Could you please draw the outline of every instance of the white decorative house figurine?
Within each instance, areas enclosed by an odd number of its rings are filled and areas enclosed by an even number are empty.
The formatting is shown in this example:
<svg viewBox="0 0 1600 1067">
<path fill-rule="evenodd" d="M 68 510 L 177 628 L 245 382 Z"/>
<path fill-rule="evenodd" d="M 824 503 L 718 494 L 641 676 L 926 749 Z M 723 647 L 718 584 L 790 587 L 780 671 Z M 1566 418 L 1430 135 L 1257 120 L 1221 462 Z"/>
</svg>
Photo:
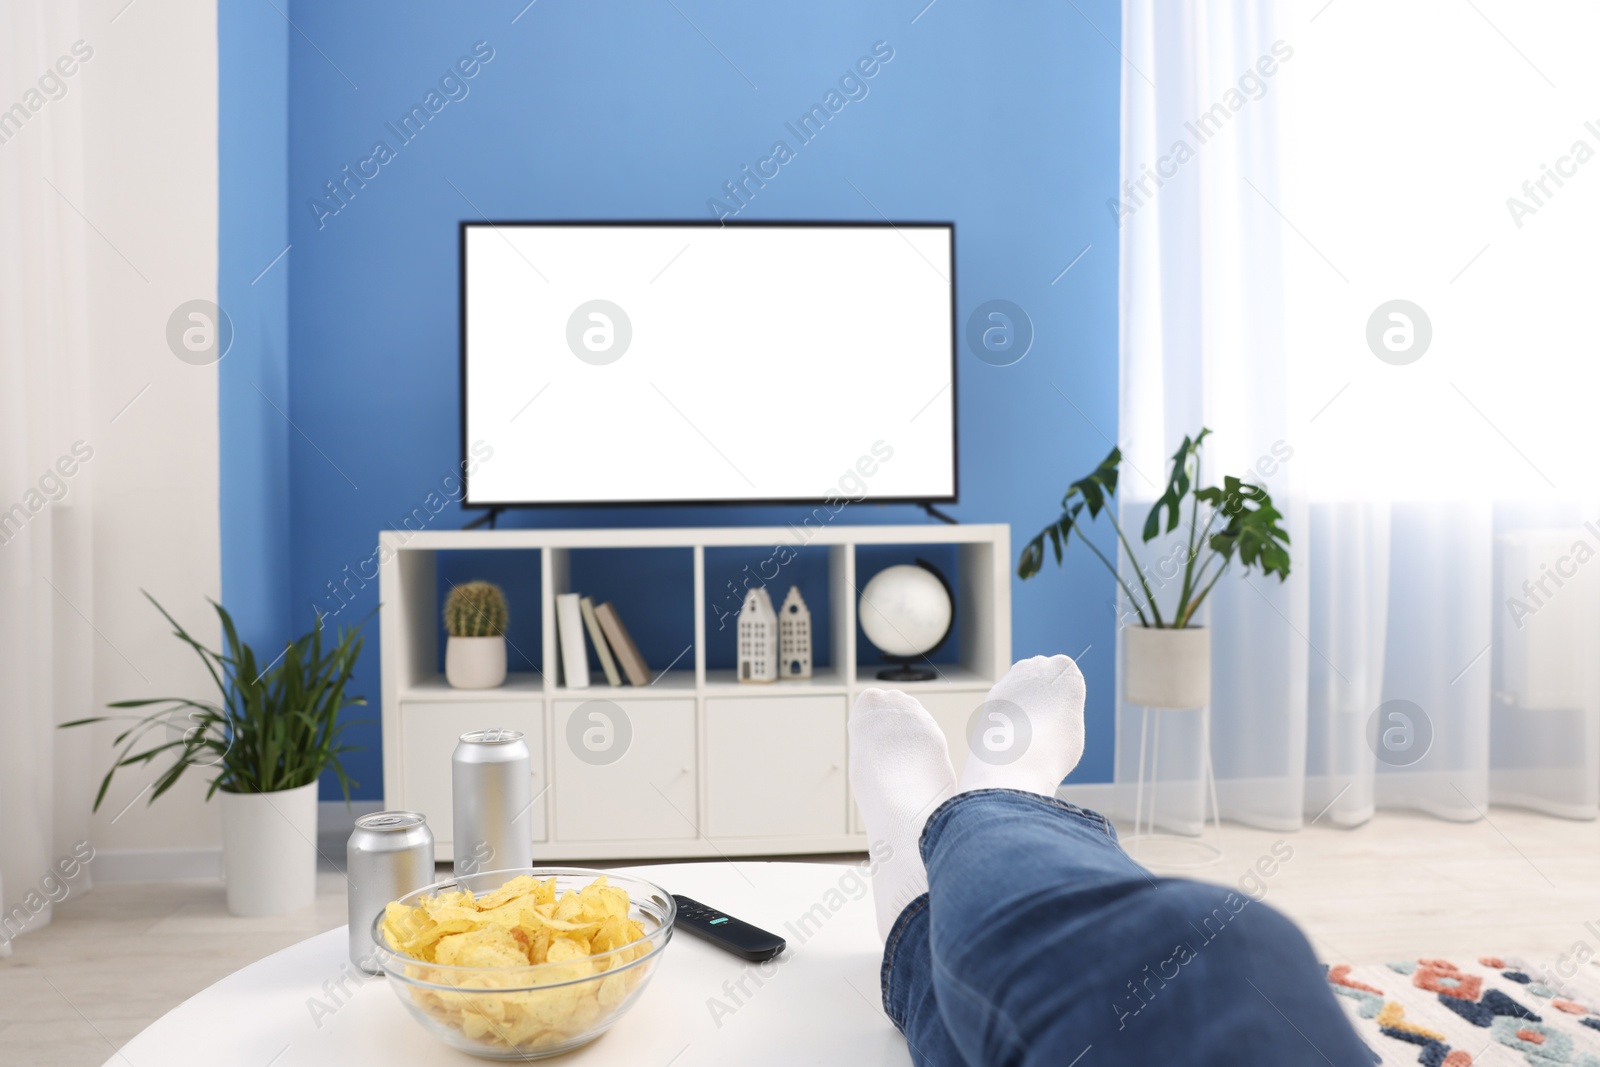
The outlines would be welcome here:
<svg viewBox="0 0 1600 1067">
<path fill-rule="evenodd" d="M 779 650 L 778 621 L 770 597 L 765 588 L 761 587 L 747 592 L 738 620 L 738 677 L 740 682 L 774 682 L 778 676 L 778 654 Z"/>
<path fill-rule="evenodd" d="M 810 612 L 797 586 L 792 585 L 779 611 L 780 658 L 780 677 L 787 679 L 809 679 L 812 675 L 812 637 Z"/>
</svg>

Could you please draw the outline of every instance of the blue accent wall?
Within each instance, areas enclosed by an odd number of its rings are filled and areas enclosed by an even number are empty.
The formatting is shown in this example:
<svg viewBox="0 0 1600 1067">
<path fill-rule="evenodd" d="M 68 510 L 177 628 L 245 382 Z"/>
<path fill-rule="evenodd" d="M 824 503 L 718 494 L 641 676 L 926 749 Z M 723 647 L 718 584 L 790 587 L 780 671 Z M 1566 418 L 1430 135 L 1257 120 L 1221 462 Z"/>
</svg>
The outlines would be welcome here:
<svg viewBox="0 0 1600 1067">
<path fill-rule="evenodd" d="M 219 88 L 219 260 L 218 303 L 234 322 L 233 343 L 219 365 L 220 486 L 222 595 L 243 639 L 262 651 L 281 644 L 294 627 L 310 629 L 311 614 L 291 614 L 289 328 L 289 255 L 278 258 L 289 242 L 289 25 L 269 4 L 223 3 L 218 6 Z"/>
<path fill-rule="evenodd" d="M 229 603 L 261 625 L 309 625 L 310 605 L 349 602 L 340 619 L 362 617 L 378 600 L 372 565 L 377 533 L 421 509 L 430 528 L 458 528 L 469 516 L 452 502 L 435 516 L 424 504 L 458 464 L 457 224 L 464 218 L 710 218 L 726 182 L 739 178 L 878 41 L 894 58 L 740 212 L 741 219 L 953 219 L 957 228 L 957 307 L 961 324 L 985 300 L 1006 299 L 1024 308 L 1036 332 L 1031 352 L 1015 366 L 990 366 L 962 345 L 958 360 L 961 502 L 948 510 L 965 522 L 1010 522 L 1017 547 L 1056 514 L 1065 485 L 1103 458 L 1117 432 L 1117 229 L 1105 206 L 1118 181 L 1120 7 L 1114 0 L 999 5 L 848 0 L 734 7 L 699 0 L 617 5 L 508 2 L 396 7 L 294 3 L 287 43 L 288 190 L 281 188 L 272 57 L 286 37 L 279 15 L 223 5 L 225 294 L 250 321 L 224 368 L 224 568 Z M 1112 764 L 1112 582 L 1086 553 L 1013 590 L 1014 654 L 1079 653 L 1090 685 L 1089 747 L 1076 780 L 1109 781 Z M 614 526 L 800 522 L 804 508 L 531 511 L 510 514 L 507 524 Z M 640 604 L 640 644 L 663 665 L 677 650 L 682 620 Z M 375 721 L 347 734 L 369 750 L 351 761 L 361 797 L 381 797 L 380 739 Z M 927 523 L 913 507 L 846 507 L 839 523 Z M 240 288 L 273 253 L 281 207 L 286 207 L 293 252 L 256 286 Z M 441 106 L 409 140 L 389 128 L 432 90 Z M 378 703 L 380 657 L 373 623 L 357 688 Z M 513 639 L 537 646 L 536 613 L 524 592 Z M 288 432 L 254 389 L 278 399 L 286 368 Z M 481 41 L 473 77 L 444 80 Z M 677 601 L 683 569 L 670 559 L 663 573 Z M 516 589 L 536 590 L 537 575 L 504 574 Z M 288 280 L 286 347 L 278 286 Z M 244 79 L 260 78 L 262 97 L 240 94 Z M 714 562 L 736 579 L 744 558 Z M 390 155 L 368 164 L 381 140 Z M 473 565 L 446 563 L 461 578 Z"/>
</svg>

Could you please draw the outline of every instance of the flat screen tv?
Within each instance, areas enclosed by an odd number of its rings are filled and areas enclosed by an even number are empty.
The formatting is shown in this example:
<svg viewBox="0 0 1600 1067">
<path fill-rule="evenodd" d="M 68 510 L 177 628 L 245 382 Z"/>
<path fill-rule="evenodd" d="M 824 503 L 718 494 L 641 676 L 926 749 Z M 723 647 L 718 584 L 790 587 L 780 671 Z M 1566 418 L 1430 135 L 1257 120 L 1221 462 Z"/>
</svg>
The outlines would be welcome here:
<svg viewBox="0 0 1600 1067">
<path fill-rule="evenodd" d="M 957 500 L 953 225 L 946 223 L 626 223 L 468 222 L 460 231 L 462 444 L 468 506 L 589 505 L 855 501 L 937 503 Z"/>
</svg>

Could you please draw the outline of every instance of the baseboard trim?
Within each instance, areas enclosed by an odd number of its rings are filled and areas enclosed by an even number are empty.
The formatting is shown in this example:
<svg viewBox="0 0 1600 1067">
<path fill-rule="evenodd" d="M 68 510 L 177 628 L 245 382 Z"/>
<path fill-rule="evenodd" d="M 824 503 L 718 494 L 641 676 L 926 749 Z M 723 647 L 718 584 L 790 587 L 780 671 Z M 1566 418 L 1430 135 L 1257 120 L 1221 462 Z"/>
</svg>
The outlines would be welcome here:
<svg viewBox="0 0 1600 1067">
<path fill-rule="evenodd" d="M 1101 813 L 1110 818 L 1116 814 L 1116 799 L 1117 786 L 1113 783 L 1074 783 L 1059 786 L 1056 794 L 1057 798 Z"/>
<path fill-rule="evenodd" d="M 222 853 L 220 847 L 205 848 L 165 848 L 114 850 L 97 849 L 92 864 L 93 879 L 101 883 L 150 882 L 222 878 Z M 319 836 L 329 835 L 346 836 L 352 831 L 357 817 L 384 809 L 381 801 L 323 801 L 319 803 Z M 1116 784 L 1111 783 L 1066 784 L 1058 788 L 1057 798 L 1110 815 L 1115 811 Z"/>
<path fill-rule="evenodd" d="M 93 881 L 97 883 L 155 882 L 186 880 L 220 880 L 222 876 L 222 851 L 220 847 L 203 848 L 162 848 L 115 850 L 96 849 L 90 868 Z"/>
<path fill-rule="evenodd" d="M 98 883 L 154 882 L 187 880 L 222 879 L 223 870 L 221 846 L 193 848 L 97 849 L 91 866 L 92 878 Z M 383 809 L 382 801 L 373 800 L 351 801 L 349 805 L 340 800 L 318 802 L 318 837 L 348 838 L 358 817 Z"/>
<path fill-rule="evenodd" d="M 356 819 L 364 815 L 384 810 L 382 800 L 352 800 L 347 804 L 342 799 L 333 801 L 320 801 L 318 807 L 318 827 L 319 835 L 334 834 L 348 836 L 354 829 Z"/>
</svg>

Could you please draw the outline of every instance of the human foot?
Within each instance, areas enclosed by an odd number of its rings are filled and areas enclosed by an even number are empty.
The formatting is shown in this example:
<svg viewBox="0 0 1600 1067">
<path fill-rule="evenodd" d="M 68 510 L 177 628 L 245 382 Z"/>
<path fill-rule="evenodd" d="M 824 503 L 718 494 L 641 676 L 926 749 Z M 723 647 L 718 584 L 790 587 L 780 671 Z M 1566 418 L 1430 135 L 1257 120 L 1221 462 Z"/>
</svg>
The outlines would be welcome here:
<svg viewBox="0 0 1600 1067">
<path fill-rule="evenodd" d="M 873 861 L 873 891 L 879 934 L 886 939 L 895 920 L 907 904 L 929 888 L 918 844 L 923 827 L 930 813 L 955 792 L 955 779 L 944 736 L 931 716 L 918 701 L 902 692 L 871 688 L 860 693 L 849 718 L 849 773 L 854 796 L 865 823 Z"/>
<path fill-rule="evenodd" d="M 958 785 L 959 792 L 991 788 L 1021 789 L 1053 797 L 1059 784 L 1077 764 L 1083 753 L 1085 682 L 1075 662 L 1065 655 L 1020 660 L 991 690 L 980 717 L 982 721 L 969 740 L 971 749 Z"/>
</svg>

